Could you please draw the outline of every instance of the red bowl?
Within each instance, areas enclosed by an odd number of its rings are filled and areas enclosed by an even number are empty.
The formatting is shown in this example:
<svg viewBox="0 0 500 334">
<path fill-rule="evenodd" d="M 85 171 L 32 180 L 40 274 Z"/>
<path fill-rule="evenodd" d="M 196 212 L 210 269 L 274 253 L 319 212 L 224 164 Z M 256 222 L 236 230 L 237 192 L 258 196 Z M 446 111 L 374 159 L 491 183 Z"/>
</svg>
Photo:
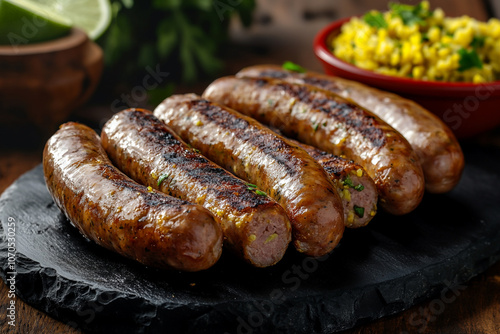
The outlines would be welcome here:
<svg viewBox="0 0 500 334">
<path fill-rule="evenodd" d="M 426 81 L 390 76 L 359 68 L 336 57 L 332 54 L 331 42 L 340 32 L 341 26 L 351 18 L 346 18 L 332 23 L 320 31 L 315 37 L 313 45 L 315 54 L 322 64 L 326 74 L 337 76 L 356 81 L 384 90 L 392 92 L 409 99 L 413 100 L 440 117 L 454 132 L 460 138 L 470 137 L 492 129 L 500 124 L 500 81 L 481 84 Z"/>
</svg>

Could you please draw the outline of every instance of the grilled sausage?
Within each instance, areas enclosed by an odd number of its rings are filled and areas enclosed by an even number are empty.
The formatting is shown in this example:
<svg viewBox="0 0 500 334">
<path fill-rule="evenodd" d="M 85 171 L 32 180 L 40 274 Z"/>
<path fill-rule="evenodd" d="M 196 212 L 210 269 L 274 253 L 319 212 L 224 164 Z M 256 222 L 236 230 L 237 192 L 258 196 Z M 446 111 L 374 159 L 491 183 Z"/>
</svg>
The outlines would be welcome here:
<svg viewBox="0 0 500 334">
<path fill-rule="evenodd" d="M 170 129 L 150 112 L 142 109 L 129 109 L 116 114 L 103 126 L 101 137 L 103 146 L 114 164 L 136 181 L 178 198 L 202 205 L 212 213 L 220 224 L 224 233 L 226 244 L 248 262 L 257 267 L 266 267 L 277 263 L 283 256 L 291 239 L 291 227 L 286 212 L 279 204 L 267 196 L 258 195 L 244 182 L 190 148 Z"/>
<path fill-rule="evenodd" d="M 345 226 L 349 228 L 357 228 L 367 225 L 372 218 L 376 215 L 378 195 L 374 181 L 366 172 L 362 166 L 348 160 L 320 150 L 308 145 L 289 139 L 290 141 L 303 149 L 324 168 L 335 186 L 343 202 Z"/>
<path fill-rule="evenodd" d="M 184 140 L 200 151 L 206 157 L 245 180 L 252 183 L 266 192 L 285 208 L 292 225 L 292 240 L 297 250 L 311 256 L 320 256 L 330 252 L 338 243 L 344 231 L 343 211 L 341 200 L 324 170 L 304 151 L 296 146 L 290 145 L 281 137 L 257 122 L 230 109 L 203 99 L 193 94 L 171 96 L 161 103 L 153 113 L 170 127 Z"/>
<path fill-rule="evenodd" d="M 375 184 L 373 180 L 366 172 L 362 166 L 357 164 L 350 160 L 331 154 L 289 138 L 285 138 L 291 143 L 302 148 L 315 160 L 320 164 L 327 173 L 337 190 L 343 202 L 344 218 L 345 226 L 349 228 L 356 228 L 366 226 L 372 218 L 376 215 L 378 196 Z M 282 135 L 281 131 L 276 128 L 270 127 L 270 129 L 280 135 Z"/>
<path fill-rule="evenodd" d="M 296 83 L 313 85 L 333 92 L 351 100 L 363 107 L 371 111 L 398 131 L 408 140 L 418 157 L 424 173 L 426 189 L 432 193 L 441 193 L 449 191 L 458 183 L 464 167 L 464 157 L 460 146 L 454 135 L 447 125 L 442 122 L 439 118 L 416 103 L 392 93 L 379 90 L 354 81 L 312 72 L 302 73 L 288 71 L 276 65 L 261 65 L 243 69 L 236 75 L 240 77 L 269 77 Z"/>
<path fill-rule="evenodd" d="M 210 212 L 201 206 L 189 203 L 145 187 L 133 181 L 112 165 L 100 143 L 98 135 L 91 129 L 84 125 L 70 122 L 63 125 L 47 142 L 43 154 L 44 175 L 48 189 L 57 205 L 76 228 L 87 238 L 106 248 L 150 266 L 190 271 L 197 271 L 209 268 L 220 258 L 222 247 L 222 231 Z"/>
<path fill-rule="evenodd" d="M 300 85 L 269 78 L 245 78 L 225 77 L 214 81 L 204 92 L 204 97 L 237 110 L 264 123 L 279 129 L 286 135 L 308 144 L 339 156 L 345 156 L 363 166 L 376 183 L 381 207 L 390 213 L 398 215 L 409 213 L 420 204 L 424 191 L 424 177 L 416 155 L 407 141 L 395 130 L 379 118 L 361 107 L 331 92 L 309 85 Z"/>
</svg>

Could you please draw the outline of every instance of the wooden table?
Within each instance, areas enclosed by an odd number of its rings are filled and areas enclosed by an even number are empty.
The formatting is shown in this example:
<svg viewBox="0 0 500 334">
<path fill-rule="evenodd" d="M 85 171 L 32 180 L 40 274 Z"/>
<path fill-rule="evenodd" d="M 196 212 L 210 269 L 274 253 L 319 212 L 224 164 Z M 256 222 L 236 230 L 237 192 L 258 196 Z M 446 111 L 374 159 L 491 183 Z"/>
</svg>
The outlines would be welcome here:
<svg viewBox="0 0 500 334">
<path fill-rule="evenodd" d="M 292 60 L 312 70 L 322 70 L 314 57 L 311 46 L 312 36 L 322 27 L 335 18 L 361 14 L 371 8 L 386 9 L 386 1 L 365 1 L 339 0 L 335 2 L 328 0 L 294 1 L 277 0 L 271 1 L 262 0 L 256 12 L 256 24 L 249 30 L 244 30 L 236 24 L 232 27 L 232 38 L 234 46 L 226 56 L 226 73 L 231 74 L 244 66 L 259 63 L 280 63 L 286 60 Z M 444 309 L 435 309 L 435 300 L 429 300 L 415 306 L 404 312 L 343 332 L 347 334 L 362 333 L 500 333 L 500 262 L 484 273 L 473 279 L 458 290 L 456 299 L 446 304 Z M 7 324 L 6 309 L 10 301 L 6 285 L 2 282 L 0 286 L 0 333 L 81 333 L 30 306 L 16 297 L 16 327 L 13 328 Z M 22 148 L 4 147 L 10 144 L 6 138 L 2 138 L 3 145 L 0 149 L 0 194 L 22 174 L 40 163 L 43 146 L 43 141 Z M 449 16 L 467 14 L 483 21 L 500 9 L 500 0 L 484 1 L 454 1 L 438 0 L 430 2 L 433 7 L 442 7 Z M 113 113 L 107 106 L 90 104 L 72 114 L 71 118 L 98 125 Z M 500 145 L 500 128 L 472 140 L 478 143 Z M 178 92 L 201 92 L 208 82 L 201 82 L 197 86 L 187 87 L 178 86 Z"/>
</svg>

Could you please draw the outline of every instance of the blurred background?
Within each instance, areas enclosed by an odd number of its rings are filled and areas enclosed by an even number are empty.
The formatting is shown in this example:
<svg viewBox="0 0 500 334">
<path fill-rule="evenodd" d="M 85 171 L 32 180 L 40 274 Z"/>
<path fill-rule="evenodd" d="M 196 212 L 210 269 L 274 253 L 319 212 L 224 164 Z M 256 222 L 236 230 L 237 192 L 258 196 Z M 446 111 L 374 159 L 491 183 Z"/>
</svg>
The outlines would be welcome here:
<svg viewBox="0 0 500 334">
<path fill-rule="evenodd" d="M 194 92 L 199 94 L 215 77 L 233 74 L 243 67 L 261 63 L 280 64 L 288 60 L 297 63 L 310 70 L 322 71 L 321 65 L 313 54 L 312 43 L 315 34 L 329 23 L 337 19 L 354 15 L 361 15 L 371 9 L 386 10 L 388 5 L 387 1 L 337 0 L 156 0 L 147 1 L 127 0 L 110 0 L 109 5 L 111 19 L 101 35 L 94 41 L 102 50 L 103 69 L 97 87 L 92 89 L 91 97 L 79 106 L 66 108 L 61 116 L 49 121 L 50 117 L 32 127 L 30 120 L 36 118 L 45 111 L 40 107 L 48 103 L 40 99 L 37 110 L 23 115 L 16 111 L 18 119 L 14 127 L 6 121 L 0 124 L 0 146 L 36 147 L 42 145 L 47 137 L 65 120 L 77 120 L 98 128 L 114 113 L 128 107 L 153 108 L 165 98 L 174 93 Z M 448 16 L 468 15 L 483 21 L 499 15 L 500 0 L 477 0 L 471 1 L 435 0 L 430 2 L 432 8 L 442 7 Z M 13 114 L 7 103 L 2 103 L 0 94 L 0 111 Z M 410 1 L 404 3 L 416 4 L 420 1 Z M 54 92 L 62 96 L 67 93 Z M 3 88 L 0 80 L 0 93 Z"/>
</svg>

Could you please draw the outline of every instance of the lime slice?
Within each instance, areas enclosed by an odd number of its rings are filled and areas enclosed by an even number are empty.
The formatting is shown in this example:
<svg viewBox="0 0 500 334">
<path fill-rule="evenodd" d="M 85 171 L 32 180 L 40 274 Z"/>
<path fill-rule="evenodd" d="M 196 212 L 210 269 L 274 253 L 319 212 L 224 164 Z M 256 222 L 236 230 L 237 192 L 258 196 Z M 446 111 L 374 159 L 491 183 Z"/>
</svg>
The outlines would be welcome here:
<svg viewBox="0 0 500 334">
<path fill-rule="evenodd" d="M 0 0 L 0 45 L 11 45 L 13 46 L 50 40 L 63 36 L 69 32 L 73 22 L 69 19 L 56 13 L 50 8 L 41 4 L 26 0 Z"/>
<path fill-rule="evenodd" d="M 90 39 L 95 40 L 106 30 L 110 23 L 112 10 L 111 9 L 110 0 L 33 0 L 52 8 L 57 13 L 71 20 L 75 26 L 82 29 L 86 32 Z"/>
</svg>

